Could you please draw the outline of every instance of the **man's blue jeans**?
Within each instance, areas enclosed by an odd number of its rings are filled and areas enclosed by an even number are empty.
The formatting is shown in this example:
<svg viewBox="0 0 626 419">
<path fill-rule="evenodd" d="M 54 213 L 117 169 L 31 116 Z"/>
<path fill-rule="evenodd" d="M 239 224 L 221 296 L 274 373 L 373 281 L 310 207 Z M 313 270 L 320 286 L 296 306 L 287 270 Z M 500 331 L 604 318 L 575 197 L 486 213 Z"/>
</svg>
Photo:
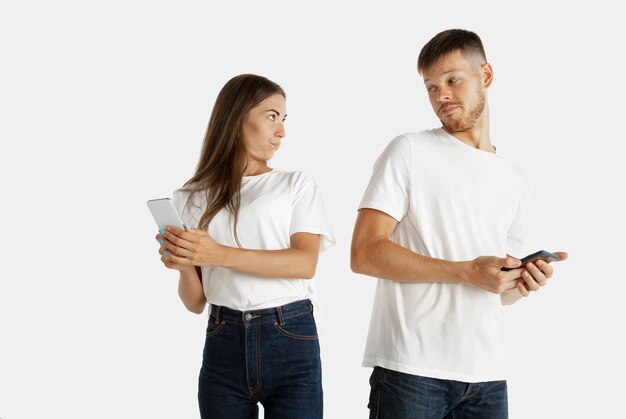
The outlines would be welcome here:
<svg viewBox="0 0 626 419">
<path fill-rule="evenodd" d="M 370 410 L 370 419 L 456 419 L 460 418 L 483 419 L 508 419 L 507 385 L 505 381 L 497 381 L 474 383 L 468 383 L 450 380 L 437 379 L 402 373 L 379 367 L 375 367 L 370 379 L 371 392 L 368 406 Z"/>
<path fill-rule="evenodd" d="M 200 372 L 198 398 L 202 418 L 219 419 L 252 419 L 258 417 L 258 403 L 263 404 L 265 419 L 322 419 L 323 401 L 319 344 L 311 300 L 302 300 L 279 307 L 243 312 L 213 305 L 207 329 L 202 368 Z"/>
</svg>

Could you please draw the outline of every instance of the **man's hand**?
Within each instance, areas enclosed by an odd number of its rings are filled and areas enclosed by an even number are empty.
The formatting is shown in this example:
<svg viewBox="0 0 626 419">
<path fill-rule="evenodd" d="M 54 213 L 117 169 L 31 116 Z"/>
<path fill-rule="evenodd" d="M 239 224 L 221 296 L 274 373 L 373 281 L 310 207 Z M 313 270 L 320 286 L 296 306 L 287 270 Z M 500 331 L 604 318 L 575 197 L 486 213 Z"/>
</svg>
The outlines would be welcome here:
<svg viewBox="0 0 626 419">
<path fill-rule="evenodd" d="M 500 294 L 512 289 L 515 289 L 523 270 L 519 268 L 521 263 L 518 259 L 511 257 L 502 258 L 491 256 L 481 256 L 470 262 L 470 270 L 467 277 L 470 284 L 487 291 Z M 512 268 L 508 271 L 502 271 L 501 267 Z"/>
<path fill-rule="evenodd" d="M 524 268 L 521 275 L 523 280 L 519 281 L 516 288 L 523 297 L 527 297 L 531 291 L 538 291 L 543 286 L 547 284 L 549 278 L 551 278 L 554 272 L 554 268 L 549 264 L 542 260 L 537 260 L 539 261 L 528 263 L 520 268 Z M 559 257 L 558 261 L 562 261 L 568 259 L 568 254 L 565 252 L 554 252 Z"/>
</svg>

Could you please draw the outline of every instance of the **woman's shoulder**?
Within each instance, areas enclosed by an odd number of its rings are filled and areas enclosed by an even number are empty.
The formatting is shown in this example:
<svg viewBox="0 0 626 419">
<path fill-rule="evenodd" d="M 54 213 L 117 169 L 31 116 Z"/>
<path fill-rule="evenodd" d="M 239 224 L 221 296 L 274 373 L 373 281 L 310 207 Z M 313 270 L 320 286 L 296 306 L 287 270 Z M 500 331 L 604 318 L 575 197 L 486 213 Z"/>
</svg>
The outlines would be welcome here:
<svg viewBox="0 0 626 419">
<path fill-rule="evenodd" d="M 289 190 L 293 193 L 303 189 L 304 188 L 312 186 L 318 186 L 314 179 L 310 174 L 305 171 L 298 170 L 292 171 L 282 170 L 278 170 L 274 169 L 275 173 L 274 178 L 277 184 L 281 184 L 287 186 Z"/>
<path fill-rule="evenodd" d="M 204 189 L 199 189 L 193 185 L 187 184 L 173 191 L 172 196 L 172 201 L 181 214 L 185 209 L 189 210 L 192 208 L 204 208 L 206 205 L 206 193 Z"/>
<path fill-rule="evenodd" d="M 175 200 L 187 200 L 192 194 L 197 194 L 197 191 L 194 193 L 194 188 L 189 186 L 190 185 L 180 186 L 182 187 L 175 189 L 172 193 L 172 199 Z"/>
<path fill-rule="evenodd" d="M 298 170 L 292 171 L 274 169 L 273 172 L 277 175 L 277 179 L 286 180 L 294 184 L 298 184 L 310 182 L 314 182 L 313 178 L 308 172 Z"/>
</svg>

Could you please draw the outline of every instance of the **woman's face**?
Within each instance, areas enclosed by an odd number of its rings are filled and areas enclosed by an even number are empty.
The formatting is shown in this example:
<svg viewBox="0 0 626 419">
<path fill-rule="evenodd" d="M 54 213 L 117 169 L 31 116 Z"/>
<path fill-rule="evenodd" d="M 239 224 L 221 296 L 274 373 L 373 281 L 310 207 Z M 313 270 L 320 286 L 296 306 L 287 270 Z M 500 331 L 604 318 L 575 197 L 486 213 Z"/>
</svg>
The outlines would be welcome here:
<svg viewBox="0 0 626 419">
<path fill-rule="evenodd" d="M 286 116 L 286 102 L 284 97 L 280 94 L 274 94 L 261 102 L 255 107 L 250 110 L 245 120 L 243 127 L 243 140 L 249 160 L 266 161 L 271 159 L 280 146 L 282 140 L 285 136 L 284 124 Z"/>
</svg>

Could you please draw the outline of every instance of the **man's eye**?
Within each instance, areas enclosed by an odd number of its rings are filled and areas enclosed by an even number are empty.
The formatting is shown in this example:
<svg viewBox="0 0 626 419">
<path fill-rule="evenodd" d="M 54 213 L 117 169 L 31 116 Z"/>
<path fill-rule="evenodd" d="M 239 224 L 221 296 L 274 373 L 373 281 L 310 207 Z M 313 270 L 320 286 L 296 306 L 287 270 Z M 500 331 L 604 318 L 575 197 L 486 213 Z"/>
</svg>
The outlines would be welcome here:
<svg viewBox="0 0 626 419">
<path fill-rule="evenodd" d="M 453 78 L 448 81 L 452 84 L 454 84 L 458 82 L 458 79 L 454 78 Z"/>
<path fill-rule="evenodd" d="M 433 92 L 437 89 L 436 88 L 435 86 L 430 86 L 432 87 L 428 87 L 427 90 L 429 92 Z"/>
</svg>

